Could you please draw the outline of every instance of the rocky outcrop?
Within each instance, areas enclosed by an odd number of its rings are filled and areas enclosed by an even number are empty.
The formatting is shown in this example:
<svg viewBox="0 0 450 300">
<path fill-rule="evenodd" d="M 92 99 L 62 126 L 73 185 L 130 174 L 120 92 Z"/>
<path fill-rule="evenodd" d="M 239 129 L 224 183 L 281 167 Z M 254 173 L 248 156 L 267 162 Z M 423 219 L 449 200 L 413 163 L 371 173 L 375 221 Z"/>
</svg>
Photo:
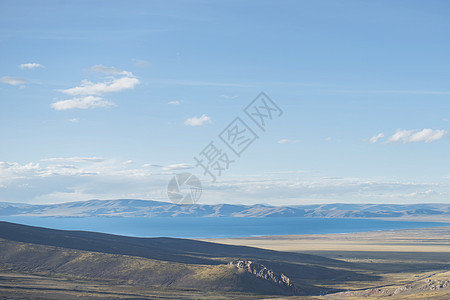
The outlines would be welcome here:
<svg viewBox="0 0 450 300">
<path fill-rule="evenodd" d="M 235 267 L 240 270 L 243 270 L 250 273 L 259 278 L 269 281 L 273 283 L 277 286 L 283 289 L 288 290 L 297 295 L 299 292 L 289 277 L 282 273 L 278 273 L 274 271 L 259 263 L 249 260 L 236 260 L 229 263 L 229 266 Z"/>
<path fill-rule="evenodd" d="M 389 297 L 401 295 L 403 296 L 410 295 L 421 295 L 430 291 L 437 292 L 444 289 L 450 289 L 450 279 L 443 280 L 435 279 L 428 279 L 426 280 L 420 280 L 413 282 L 410 284 L 393 288 L 388 287 L 384 288 L 376 288 L 364 290 L 352 291 L 340 292 L 332 295 L 342 297 Z M 426 298 L 421 297 L 422 300 Z"/>
<path fill-rule="evenodd" d="M 428 279 L 426 282 L 426 286 L 431 290 L 437 290 L 445 288 L 450 288 L 450 279 L 448 280 L 436 280 Z"/>
</svg>

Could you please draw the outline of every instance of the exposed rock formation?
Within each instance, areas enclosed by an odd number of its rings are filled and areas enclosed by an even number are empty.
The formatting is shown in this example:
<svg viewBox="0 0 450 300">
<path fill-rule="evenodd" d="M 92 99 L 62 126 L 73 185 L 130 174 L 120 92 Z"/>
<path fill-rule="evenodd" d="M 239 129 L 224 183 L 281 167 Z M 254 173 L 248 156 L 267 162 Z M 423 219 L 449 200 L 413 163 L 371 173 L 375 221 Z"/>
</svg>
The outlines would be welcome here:
<svg viewBox="0 0 450 300">
<path fill-rule="evenodd" d="M 428 279 L 426 282 L 426 287 L 430 289 L 431 290 L 436 290 L 450 287 L 450 279 L 448 280 L 436 280 Z"/>
<path fill-rule="evenodd" d="M 284 274 L 276 272 L 259 263 L 249 260 L 237 260 L 229 263 L 229 265 L 248 272 L 258 277 L 269 281 L 282 288 L 290 291 L 297 295 L 299 292 L 289 277 Z"/>
</svg>

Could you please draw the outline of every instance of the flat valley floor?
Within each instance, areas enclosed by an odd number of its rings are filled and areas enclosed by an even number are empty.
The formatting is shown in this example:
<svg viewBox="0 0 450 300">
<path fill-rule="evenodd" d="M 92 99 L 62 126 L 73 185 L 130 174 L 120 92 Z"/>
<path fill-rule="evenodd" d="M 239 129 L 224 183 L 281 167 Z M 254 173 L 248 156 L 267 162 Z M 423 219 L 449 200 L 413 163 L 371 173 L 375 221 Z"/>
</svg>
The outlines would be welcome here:
<svg viewBox="0 0 450 300">
<path fill-rule="evenodd" d="M 343 234 L 270 236 L 241 238 L 205 239 L 207 241 L 228 244 L 249 246 L 280 251 L 297 252 L 317 255 L 340 260 L 357 263 L 367 274 L 380 276 L 381 280 L 373 282 L 353 282 L 338 283 L 334 287 L 338 289 L 345 289 L 350 291 L 311 298 L 336 299 L 360 299 L 390 297 L 388 299 L 450 299 L 450 227 L 437 227 L 433 228 L 383 231 Z M 303 297 L 290 297 L 294 299 Z M 329 281 L 326 286 L 331 286 Z"/>
</svg>

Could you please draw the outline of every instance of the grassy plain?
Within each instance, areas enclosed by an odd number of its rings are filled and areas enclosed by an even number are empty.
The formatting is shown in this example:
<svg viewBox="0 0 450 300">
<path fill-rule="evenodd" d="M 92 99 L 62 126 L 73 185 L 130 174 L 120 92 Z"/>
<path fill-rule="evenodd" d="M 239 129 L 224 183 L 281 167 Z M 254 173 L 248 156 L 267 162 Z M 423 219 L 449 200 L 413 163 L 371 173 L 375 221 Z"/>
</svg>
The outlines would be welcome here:
<svg viewBox="0 0 450 300">
<path fill-rule="evenodd" d="M 389 297 L 391 299 L 450 299 L 450 227 L 437 227 L 435 228 L 367 232 L 362 233 L 340 234 L 268 236 L 243 238 L 210 239 L 206 241 L 228 244 L 249 246 L 280 251 L 307 253 L 353 263 L 357 271 L 367 275 L 377 276 L 377 280 L 369 281 L 329 281 L 324 284 L 324 288 L 334 288 L 349 291 L 329 294 L 319 298 L 338 299 L 356 299 Z"/>
</svg>

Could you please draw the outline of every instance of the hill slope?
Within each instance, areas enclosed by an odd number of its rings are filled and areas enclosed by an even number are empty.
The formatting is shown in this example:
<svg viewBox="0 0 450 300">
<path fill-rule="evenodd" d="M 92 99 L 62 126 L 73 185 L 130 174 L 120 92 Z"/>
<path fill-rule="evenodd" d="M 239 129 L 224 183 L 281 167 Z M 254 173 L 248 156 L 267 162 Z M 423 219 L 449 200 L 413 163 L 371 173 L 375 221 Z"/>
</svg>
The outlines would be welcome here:
<svg viewBox="0 0 450 300">
<path fill-rule="evenodd" d="M 116 280 L 149 286 L 172 288 L 186 288 L 205 291 L 218 291 L 284 295 L 301 294 L 318 294 L 322 288 L 315 286 L 316 282 L 333 279 L 376 280 L 376 276 L 363 275 L 353 270 L 353 264 L 313 255 L 273 251 L 249 247 L 226 245 L 183 239 L 161 238 L 135 238 L 90 232 L 57 230 L 0 222 L 0 269 L 11 271 L 54 276 L 74 276 L 78 278 L 91 278 L 97 280 Z M 237 267 L 236 261 L 245 261 L 251 268 Z"/>
</svg>

